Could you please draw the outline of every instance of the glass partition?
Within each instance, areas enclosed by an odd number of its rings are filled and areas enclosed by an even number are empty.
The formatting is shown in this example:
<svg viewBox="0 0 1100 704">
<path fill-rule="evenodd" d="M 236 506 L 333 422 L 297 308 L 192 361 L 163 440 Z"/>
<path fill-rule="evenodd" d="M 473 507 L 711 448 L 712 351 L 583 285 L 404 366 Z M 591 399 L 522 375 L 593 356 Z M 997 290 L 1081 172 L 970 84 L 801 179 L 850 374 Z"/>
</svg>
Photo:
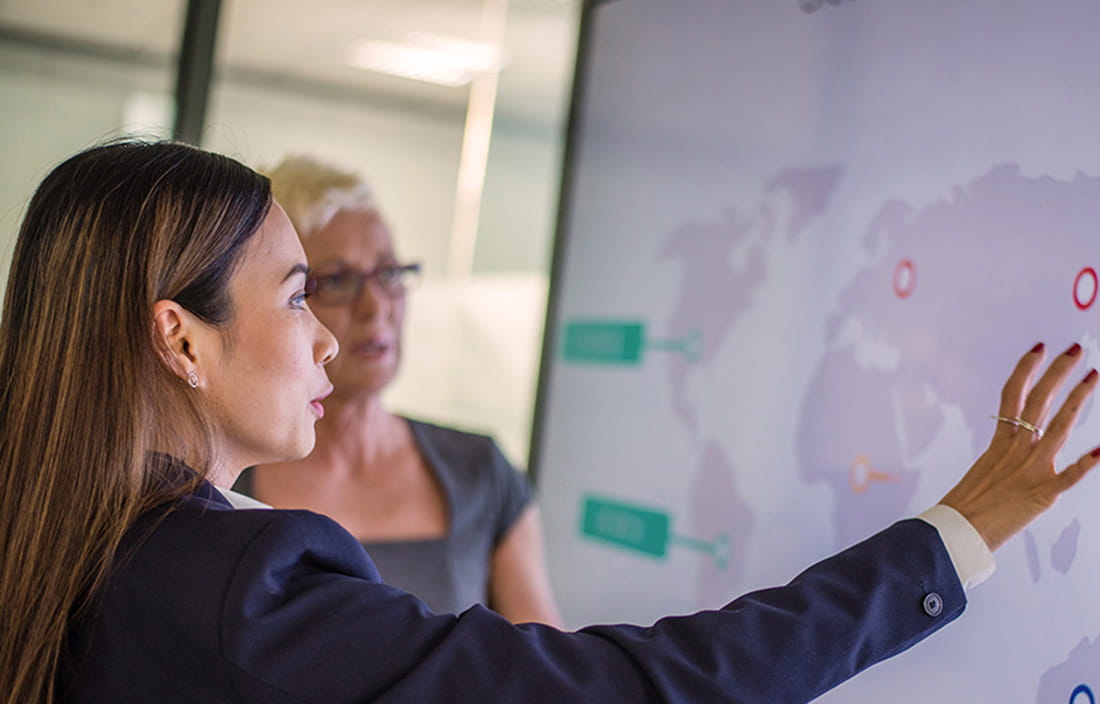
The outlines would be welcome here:
<svg viewBox="0 0 1100 704">
<path fill-rule="evenodd" d="M 424 262 L 424 279 L 411 297 L 405 325 L 402 371 L 387 392 L 388 407 L 401 413 L 494 435 L 515 464 L 526 462 L 546 299 L 551 242 L 556 213 L 559 169 L 579 13 L 579 2 L 483 0 L 272 3 L 256 0 L 236 0 L 223 8 L 218 69 L 203 145 L 262 167 L 293 153 L 311 154 L 362 175 L 371 185 L 394 234 L 400 257 Z"/>
<path fill-rule="evenodd" d="M 11 0 L 0 4 L 0 122 L 0 152 L 5 155 L 4 169 L 0 169 L 0 257 L 5 278 L 15 233 L 33 188 L 54 164 L 82 148 L 109 137 L 131 132 L 163 137 L 169 135 L 173 110 L 174 60 L 183 8 L 177 0 L 150 4 L 124 0 L 84 4 L 50 0 Z"/>
</svg>

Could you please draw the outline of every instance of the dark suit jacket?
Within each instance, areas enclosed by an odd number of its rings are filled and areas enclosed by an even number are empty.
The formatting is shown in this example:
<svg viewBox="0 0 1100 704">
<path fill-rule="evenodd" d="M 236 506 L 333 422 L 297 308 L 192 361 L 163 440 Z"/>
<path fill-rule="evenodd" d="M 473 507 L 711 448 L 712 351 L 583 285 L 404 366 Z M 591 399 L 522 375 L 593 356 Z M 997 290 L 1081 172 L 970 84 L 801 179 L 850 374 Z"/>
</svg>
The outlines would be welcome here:
<svg viewBox="0 0 1100 704">
<path fill-rule="evenodd" d="M 417 599 L 382 583 L 371 561 L 354 538 L 329 519 L 305 511 L 235 510 L 208 484 L 169 513 L 154 511 L 136 523 L 94 612 L 74 623 L 60 674 L 61 701 L 77 703 L 170 702 L 479 702 L 734 702 L 766 704 L 807 701 L 876 662 L 904 650 L 961 614 L 966 598 L 936 529 L 919 520 L 903 521 L 852 548 L 811 567 L 785 587 L 747 594 L 720 610 L 664 619 L 651 626 L 594 626 L 569 634 L 541 625 L 514 625 L 477 605 L 459 616 L 433 614 Z M 925 598 L 934 591 L 942 598 L 943 609 L 932 617 Z"/>
</svg>

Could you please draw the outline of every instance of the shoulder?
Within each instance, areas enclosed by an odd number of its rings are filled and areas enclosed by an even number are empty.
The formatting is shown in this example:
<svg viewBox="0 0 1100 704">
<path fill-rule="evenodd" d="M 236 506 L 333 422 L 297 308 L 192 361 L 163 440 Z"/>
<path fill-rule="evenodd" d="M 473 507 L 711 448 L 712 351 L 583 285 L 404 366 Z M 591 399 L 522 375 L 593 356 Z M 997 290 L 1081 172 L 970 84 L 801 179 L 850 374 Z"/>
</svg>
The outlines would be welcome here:
<svg viewBox="0 0 1100 704">
<path fill-rule="evenodd" d="M 169 587 L 168 575 L 175 575 L 178 583 L 184 574 L 201 575 L 207 579 L 229 578 L 242 571 L 263 572 L 276 571 L 303 559 L 313 560 L 369 578 L 378 578 L 375 569 L 357 541 L 332 519 L 308 511 L 265 509 L 233 509 L 193 499 L 185 499 L 170 511 L 154 511 L 145 515 L 128 535 L 129 549 L 124 552 L 123 571 L 166 576 L 157 579 Z"/>
<path fill-rule="evenodd" d="M 412 419 L 408 420 L 415 442 L 427 461 L 436 467 L 437 471 L 462 475 L 472 475 L 486 481 L 493 476 L 517 472 L 505 457 L 492 437 L 482 434 Z"/>
<path fill-rule="evenodd" d="M 417 419 L 406 418 L 411 430 L 418 443 L 423 442 L 429 443 L 435 448 L 443 450 L 469 452 L 467 453 L 488 452 L 496 448 L 496 443 L 489 435 L 437 424 Z"/>
<path fill-rule="evenodd" d="M 375 567 L 356 540 L 330 519 L 309 512 L 265 509 L 235 510 L 205 493 L 148 512 L 130 529 L 110 577 L 93 608 L 72 622 L 67 686 L 75 691 L 96 693 L 88 701 L 158 701 L 166 690 L 176 691 L 178 701 L 221 701 L 229 691 L 265 692 L 248 701 L 289 701 L 284 688 L 265 685 L 286 668 L 286 652 L 302 658 L 298 641 L 307 632 L 331 646 L 348 614 L 333 618 L 338 608 L 353 603 L 365 613 L 371 604 L 395 604 L 394 617 L 424 616 L 427 607 L 382 583 Z M 348 639 L 339 648 L 351 652 Z M 189 644 L 182 657 L 179 642 Z M 295 642 L 278 641 L 284 636 Z"/>
<path fill-rule="evenodd" d="M 490 511 L 498 517 L 494 520 L 504 526 L 510 525 L 531 499 L 532 489 L 526 474 L 515 468 L 503 454 L 493 439 L 489 436 L 416 420 L 408 419 L 415 440 L 424 457 L 444 483 L 451 487 L 461 504 L 476 512 Z"/>
</svg>

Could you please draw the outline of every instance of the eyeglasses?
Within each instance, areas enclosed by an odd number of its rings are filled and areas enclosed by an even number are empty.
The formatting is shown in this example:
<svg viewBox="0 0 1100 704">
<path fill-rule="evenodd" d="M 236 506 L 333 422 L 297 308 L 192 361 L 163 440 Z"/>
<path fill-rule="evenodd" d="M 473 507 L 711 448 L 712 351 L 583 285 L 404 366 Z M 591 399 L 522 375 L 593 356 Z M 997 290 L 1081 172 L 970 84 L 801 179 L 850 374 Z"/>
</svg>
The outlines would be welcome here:
<svg viewBox="0 0 1100 704">
<path fill-rule="evenodd" d="M 400 298 L 406 291 L 419 277 L 421 270 L 421 263 L 402 264 L 382 264 L 371 271 L 351 269 L 342 269 L 329 274 L 312 275 L 307 278 L 305 291 L 311 298 L 311 302 L 329 306 L 348 305 L 355 303 L 361 296 L 367 282 L 372 278 L 389 298 Z"/>
</svg>

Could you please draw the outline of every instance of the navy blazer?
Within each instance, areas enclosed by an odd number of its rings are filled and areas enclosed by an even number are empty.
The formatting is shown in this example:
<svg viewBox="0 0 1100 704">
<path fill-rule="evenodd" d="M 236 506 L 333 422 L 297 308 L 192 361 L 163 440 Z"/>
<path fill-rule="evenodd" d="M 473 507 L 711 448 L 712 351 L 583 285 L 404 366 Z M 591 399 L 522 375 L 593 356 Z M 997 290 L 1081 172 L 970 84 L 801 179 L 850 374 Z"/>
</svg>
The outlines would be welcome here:
<svg viewBox="0 0 1100 704">
<path fill-rule="evenodd" d="M 650 626 L 593 626 L 571 633 L 536 624 L 514 625 L 479 605 L 457 616 L 433 614 L 419 599 L 384 584 L 360 544 L 332 520 L 306 511 L 234 510 L 214 488 L 206 484 L 171 511 L 152 511 L 134 525 L 95 608 L 73 624 L 60 672 L 60 701 L 73 703 L 172 702 L 242 702 L 272 704 L 312 702 L 600 702 L 727 702 L 779 704 L 808 701 L 878 661 L 908 648 L 961 614 L 966 597 L 936 529 L 921 520 L 906 520 L 808 569 L 786 586 L 747 594 L 719 610 L 663 619 Z"/>
</svg>

